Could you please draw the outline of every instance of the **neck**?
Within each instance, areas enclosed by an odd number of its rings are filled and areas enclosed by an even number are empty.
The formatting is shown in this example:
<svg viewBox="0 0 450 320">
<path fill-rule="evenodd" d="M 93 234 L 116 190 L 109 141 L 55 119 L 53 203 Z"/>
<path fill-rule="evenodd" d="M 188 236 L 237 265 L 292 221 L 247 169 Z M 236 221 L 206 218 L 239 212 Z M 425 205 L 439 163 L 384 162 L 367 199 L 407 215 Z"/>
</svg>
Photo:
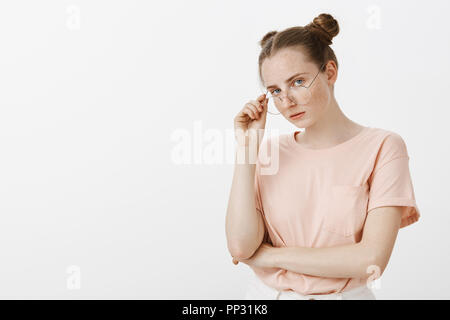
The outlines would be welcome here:
<svg viewBox="0 0 450 320">
<path fill-rule="evenodd" d="M 305 129 L 302 135 L 302 139 L 303 143 L 313 148 L 325 148 L 333 146 L 346 140 L 357 134 L 364 127 L 349 119 L 342 111 L 333 95 L 322 117 L 315 123 Z"/>
</svg>

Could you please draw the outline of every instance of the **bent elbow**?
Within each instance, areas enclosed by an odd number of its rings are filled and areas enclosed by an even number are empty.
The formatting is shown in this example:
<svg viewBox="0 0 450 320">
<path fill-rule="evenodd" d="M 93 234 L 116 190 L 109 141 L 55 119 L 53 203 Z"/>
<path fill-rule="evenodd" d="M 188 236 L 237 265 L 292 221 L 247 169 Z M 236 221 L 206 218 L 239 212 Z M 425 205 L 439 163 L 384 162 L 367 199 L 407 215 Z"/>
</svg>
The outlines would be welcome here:
<svg viewBox="0 0 450 320">
<path fill-rule="evenodd" d="M 387 263 L 383 258 L 375 254 L 371 254 L 367 259 L 365 264 L 364 265 L 365 270 L 363 270 L 363 272 L 366 278 L 370 278 L 370 280 L 375 280 L 381 277 L 386 267 Z"/>
<path fill-rule="evenodd" d="M 229 244 L 228 247 L 230 254 L 234 257 L 238 259 L 247 259 L 251 257 L 257 249 L 253 250 L 252 250 L 243 246 L 242 245 L 237 243 L 232 243 L 234 244 Z"/>
</svg>

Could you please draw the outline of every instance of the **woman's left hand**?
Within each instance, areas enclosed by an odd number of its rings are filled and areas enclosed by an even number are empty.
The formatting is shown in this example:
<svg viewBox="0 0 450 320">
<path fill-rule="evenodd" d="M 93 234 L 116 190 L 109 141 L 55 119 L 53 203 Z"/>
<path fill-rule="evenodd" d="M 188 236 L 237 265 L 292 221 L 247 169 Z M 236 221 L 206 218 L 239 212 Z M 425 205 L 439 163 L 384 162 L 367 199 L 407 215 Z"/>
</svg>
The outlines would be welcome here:
<svg viewBox="0 0 450 320">
<path fill-rule="evenodd" d="M 274 247 L 268 243 L 263 242 L 260 246 L 256 251 L 250 258 L 246 259 L 241 259 L 233 257 L 233 262 L 236 266 L 240 262 L 244 263 L 250 266 L 266 268 L 270 267 L 274 267 L 273 255 L 274 251 Z"/>
</svg>

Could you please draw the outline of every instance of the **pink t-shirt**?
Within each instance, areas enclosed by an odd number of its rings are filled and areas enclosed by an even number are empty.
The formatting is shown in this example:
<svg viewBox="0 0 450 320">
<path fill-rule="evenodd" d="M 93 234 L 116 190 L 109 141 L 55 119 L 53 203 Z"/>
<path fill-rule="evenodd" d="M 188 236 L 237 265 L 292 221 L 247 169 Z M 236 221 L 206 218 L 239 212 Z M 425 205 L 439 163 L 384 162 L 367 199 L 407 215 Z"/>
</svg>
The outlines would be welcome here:
<svg viewBox="0 0 450 320">
<path fill-rule="evenodd" d="M 298 131 L 265 138 L 261 144 L 256 164 L 255 179 L 255 197 L 257 210 L 261 213 L 268 233 L 265 238 L 271 242 L 274 247 L 290 247 L 295 246 L 315 248 L 352 244 L 360 241 L 367 214 L 372 209 L 384 206 L 403 206 L 403 211 L 400 229 L 419 220 L 420 215 L 416 202 L 409 169 L 409 158 L 406 146 L 401 136 L 394 132 L 378 128 L 365 127 L 362 131 L 348 140 L 333 147 L 322 149 L 312 149 L 301 146 L 295 140 L 294 136 Z M 366 280 L 357 278 L 335 278 L 306 275 L 279 268 L 267 268 L 251 267 L 255 273 L 265 284 L 278 290 L 293 290 L 301 294 L 321 294 L 345 291 L 366 284 Z"/>
</svg>

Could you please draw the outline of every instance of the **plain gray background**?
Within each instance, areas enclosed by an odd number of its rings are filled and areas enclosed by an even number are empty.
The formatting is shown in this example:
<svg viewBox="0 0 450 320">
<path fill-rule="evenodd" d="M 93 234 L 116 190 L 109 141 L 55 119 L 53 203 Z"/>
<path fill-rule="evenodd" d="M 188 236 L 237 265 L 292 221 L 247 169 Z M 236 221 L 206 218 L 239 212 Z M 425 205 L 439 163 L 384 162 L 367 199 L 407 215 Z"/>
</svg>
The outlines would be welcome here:
<svg viewBox="0 0 450 320">
<path fill-rule="evenodd" d="M 340 23 L 340 32 L 332 44 L 339 62 L 339 73 L 335 88 L 336 98 L 345 114 L 360 124 L 392 130 L 402 136 L 407 145 L 416 200 L 422 216 L 419 222 L 400 230 L 388 267 L 380 280 L 381 288 L 374 291 L 378 299 L 449 299 L 450 281 L 445 272 L 450 269 L 449 250 L 450 205 L 447 201 L 450 157 L 447 131 L 449 118 L 448 83 L 450 50 L 448 17 L 449 1 L 205 1 L 126 1 L 96 0 L 12 1 L 0 2 L 0 64 L 0 298 L 116 299 L 241 299 L 251 271 L 245 264 L 233 265 L 226 246 L 225 217 L 233 170 L 233 144 L 229 149 L 234 117 L 247 101 L 259 95 L 257 76 L 258 41 L 269 31 L 308 23 L 321 12 L 332 14 Z M 287 132 L 297 129 L 280 116 L 268 116 L 266 129 Z M 188 138 L 190 144 L 180 144 L 180 137 Z"/>
</svg>

